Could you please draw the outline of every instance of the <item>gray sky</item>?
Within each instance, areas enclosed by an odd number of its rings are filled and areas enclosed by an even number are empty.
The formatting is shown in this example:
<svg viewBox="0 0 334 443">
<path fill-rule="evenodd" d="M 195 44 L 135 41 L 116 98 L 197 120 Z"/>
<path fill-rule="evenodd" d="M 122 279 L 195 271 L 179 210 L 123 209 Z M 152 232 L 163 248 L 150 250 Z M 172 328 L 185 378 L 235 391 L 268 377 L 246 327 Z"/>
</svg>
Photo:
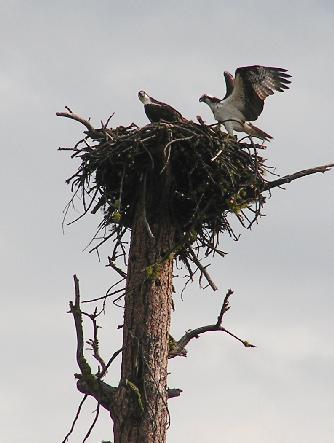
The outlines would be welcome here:
<svg viewBox="0 0 334 443">
<path fill-rule="evenodd" d="M 74 330 L 71 317 L 66 312 L 73 293 L 72 274 L 78 273 L 84 297 L 101 295 L 116 278 L 96 257 L 82 251 L 94 232 L 99 217 L 92 217 L 66 229 L 64 236 L 61 229 L 62 211 L 71 194 L 64 182 L 78 165 L 57 151 L 57 146 L 69 146 L 80 139 L 83 127 L 54 115 L 66 105 L 97 124 L 115 112 L 112 124 L 148 123 L 136 93 L 143 88 L 156 98 L 170 103 L 191 119 L 200 113 L 209 123 L 213 122 L 209 108 L 197 101 L 202 93 L 224 95 L 223 71 L 250 64 L 261 64 L 288 68 L 293 77 L 291 91 L 269 98 L 258 125 L 276 138 L 265 152 L 268 162 L 281 174 L 333 161 L 332 130 L 334 9 L 330 1 L 279 2 L 255 1 L 150 1 L 50 2 L 29 0 L 0 2 L 1 67 L 0 72 L 1 123 L 2 131 L 0 176 L 2 209 L 1 224 L 1 313 L 2 361 L 1 367 L 0 440 L 6 442 L 60 443 L 69 428 L 81 397 L 75 387 L 73 375 L 76 371 Z M 246 349 L 224 334 L 210 334 L 188 345 L 188 359 L 172 360 L 169 386 L 183 388 L 182 397 L 170 401 L 171 425 L 167 442 L 282 443 L 329 443 L 334 441 L 333 258 L 333 172 L 294 182 L 286 191 L 275 190 L 265 209 L 266 215 L 251 232 L 245 231 L 237 244 L 225 238 L 224 249 L 230 252 L 225 259 L 216 259 L 210 270 L 220 289 L 219 293 L 203 292 L 194 285 L 188 289 L 182 302 L 177 294 L 172 334 L 177 338 L 187 329 L 203 325 L 216 319 L 222 298 L 229 286 L 235 290 L 226 322 L 228 328 L 257 345 L 256 349 Z M 122 312 L 110 306 L 103 330 L 105 356 L 120 348 L 121 332 L 114 329 L 121 320 Z M 93 418 L 94 401 L 89 401 L 71 441 L 80 443 Z M 95 442 L 112 438 L 111 422 L 104 410 L 90 441 Z M 115 383 L 119 377 L 118 361 L 110 372 L 108 382 Z"/>
</svg>

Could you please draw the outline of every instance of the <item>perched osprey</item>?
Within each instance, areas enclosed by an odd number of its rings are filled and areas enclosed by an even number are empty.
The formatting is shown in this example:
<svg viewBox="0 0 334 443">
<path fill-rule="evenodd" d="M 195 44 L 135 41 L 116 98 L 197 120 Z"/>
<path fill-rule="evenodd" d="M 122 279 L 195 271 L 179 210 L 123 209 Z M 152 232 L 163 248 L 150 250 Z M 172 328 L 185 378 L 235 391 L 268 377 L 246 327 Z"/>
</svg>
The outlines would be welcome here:
<svg viewBox="0 0 334 443">
<path fill-rule="evenodd" d="M 183 117 L 181 113 L 179 112 L 171 106 L 165 103 L 159 101 L 151 97 L 144 91 L 139 91 L 138 95 L 139 99 L 144 105 L 145 112 L 150 122 L 158 122 L 162 120 L 169 122 L 173 122 L 186 121 Z"/>
<path fill-rule="evenodd" d="M 287 74 L 287 69 L 272 67 L 268 67 L 256 65 L 253 66 L 241 67 L 236 70 L 235 74 L 235 78 L 229 73 L 225 71 L 224 74 L 226 86 L 226 96 L 222 99 L 203 94 L 198 101 L 208 104 L 212 111 L 215 118 L 219 123 L 223 123 L 229 135 L 233 137 L 233 130 L 247 133 L 248 135 L 269 141 L 273 137 L 253 125 L 250 121 L 256 121 L 263 109 L 265 99 L 276 91 L 282 92 L 289 87 L 291 75 Z"/>
</svg>

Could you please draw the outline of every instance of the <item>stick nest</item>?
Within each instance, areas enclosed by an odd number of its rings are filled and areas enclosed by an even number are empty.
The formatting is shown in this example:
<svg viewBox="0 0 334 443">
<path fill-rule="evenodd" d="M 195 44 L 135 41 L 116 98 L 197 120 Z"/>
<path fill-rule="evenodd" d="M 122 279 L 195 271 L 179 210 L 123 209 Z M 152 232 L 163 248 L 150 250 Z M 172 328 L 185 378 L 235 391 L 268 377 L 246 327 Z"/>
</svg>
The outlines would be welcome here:
<svg viewBox="0 0 334 443">
<path fill-rule="evenodd" d="M 78 170 L 67 182 L 72 184 L 73 195 L 80 196 L 83 206 L 81 217 L 88 212 L 95 213 L 102 207 L 104 213 L 100 228 L 109 228 L 99 245 L 114 235 L 120 240 L 122 236 L 133 224 L 138 201 L 143 200 L 147 225 L 157 222 L 162 213 L 157 209 L 163 198 L 166 212 L 177 230 L 178 255 L 185 258 L 188 246 L 195 242 L 196 247 L 205 246 L 207 255 L 214 251 L 219 252 L 217 247 L 219 234 L 227 231 L 230 235 L 234 235 L 227 219 L 229 213 L 235 214 L 244 226 L 249 227 L 258 217 L 265 198 L 261 195 L 266 181 L 264 177 L 266 170 L 263 160 L 258 154 L 259 145 L 238 142 L 225 134 L 216 126 L 208 126 L 191 122 L 169 123 L 159 122 L 140 128 L 133 124 L 127 127 L 107 128 L 95 129 L 87 125 L 86 137 L 75 145 L 72 157 L 80 157 L 81 163 Z M 165 176 L 168 176 L 168 195 L 161 196 Z"/>
</svg>

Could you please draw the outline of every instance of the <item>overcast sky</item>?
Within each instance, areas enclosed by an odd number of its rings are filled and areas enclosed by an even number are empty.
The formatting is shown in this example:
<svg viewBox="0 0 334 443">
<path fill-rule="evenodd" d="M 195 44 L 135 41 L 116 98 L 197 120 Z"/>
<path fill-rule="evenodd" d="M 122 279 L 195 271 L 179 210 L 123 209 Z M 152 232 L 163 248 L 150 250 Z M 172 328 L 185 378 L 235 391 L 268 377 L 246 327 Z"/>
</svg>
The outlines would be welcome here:
<svg viewBox="0 0 334 443">
<path fill-rule="evenodd" d="M 95 256 L 82 251 L 98 225 L 100 213 L 61 231 L 62 211 L 71 194 L 65 182 L 79 164 L 57 150 L 58 146 L 72 146 L 83 134 L 80 124 L 54 116 L 67 105 L 96 124 L 116 112 L 111 124 L 148 123 L 136 93 L 142 88 L 158 99 L 170 103 L 192 120 L 198 113 L 209 123 L 214 122 L 208 107 L 197 100 L 204 93 L 224 96 L 223 71 L 250 64 L 285 67 L 294 76 L 290 91 L 269 98 L 257 125 L 275 137 L 264 155 L 280 175 L 333 161 L 333 75 L 334 8 L 332 1 L 138 1 L 5 1 L 0 2 L 0 105 L 2 133 L 0 174 L 1 186 L 1 318 L 0 329 L 2 344 L 0 419 L 0 440 L 4 442 L 60 443 L 70 426 L 82 394 L 76 390 L 73 374 L 76 370 L 73 319 L 66 313 L 73 294 L 72 274 L 76 273 L 80 279 L 83 297 L 100 296 L 117 278 Z M 286 190 L 274 190 L 265 208 L 266 215 L 252 231 L 242 231 L 238 244 L 226 238 L 223 247 L 229 253 L 225 259 L 216 259 L 209 269 L 220 290 L 213 294 L 191 285 L 182 300 L 175 294 L 176 309 L 171 332 L 177 339 L 185 330 L 215 321 L 225 292 L 230 287 L 236 292 L 231 299 L 232 308 L 226 316 L 226 327 L 257 345 L 257 349 L 245 349 L 227 335 L 211 333 L 188 345 L 188 358 L 171 361 L 169 385 L 183 389 L 182 397 L 170 400 L 171 425 L 167 442 L 280 443 L 332 443 L 334 439 L 334 406 L 333 195 L 334 171 L 293 182 Z M 109 306 L 103 330 L 103 352 L 107 359 L 121 345 L 121 332 L 114 328 L 122 319 L 122 311 Z M 88 401 L 71 442 L 80 443 L 93 418 L 94 401 Z M 90 442 L 112 439 L 112 427 L 107 413 L 103 410 Z M 110 372 L 107 382 L 118 383 L 119 359 Z"/>
</svg>

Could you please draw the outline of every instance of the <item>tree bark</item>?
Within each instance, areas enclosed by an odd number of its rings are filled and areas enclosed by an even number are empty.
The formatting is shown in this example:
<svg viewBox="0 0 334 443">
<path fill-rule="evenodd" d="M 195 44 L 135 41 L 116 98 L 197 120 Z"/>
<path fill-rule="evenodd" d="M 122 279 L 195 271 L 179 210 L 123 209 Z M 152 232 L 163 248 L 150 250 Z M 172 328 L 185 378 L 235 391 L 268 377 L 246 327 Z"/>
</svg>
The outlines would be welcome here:
<svg viewBox="0 0 334 443">
<path fill-rule="evenodd" d="M 145 211 L 145 201 L 139 202 L 131 237 L 127 278 L 123 332 L 123 352 L 120 384 L 118 390 L 118 406 L 113 417 L 114 423 L 114 443 L 165 443 L 169 417 L 167 403 L 167 369 L 169 346 L 169 335 L 172 301 L 172 281 L 173 259 L 170 252 L 174 244 L 175 229 L 169 219 L 165 203 L 168 196 L 168 179 L 165 175 L 163 183 L 157 184 L 155 193 L 151 190 L 149 196 L 155 194 L 153 200 L 149 197 L 148 207 L 154 206 L 154 220 L 149 227 Z"/>
</svg>

